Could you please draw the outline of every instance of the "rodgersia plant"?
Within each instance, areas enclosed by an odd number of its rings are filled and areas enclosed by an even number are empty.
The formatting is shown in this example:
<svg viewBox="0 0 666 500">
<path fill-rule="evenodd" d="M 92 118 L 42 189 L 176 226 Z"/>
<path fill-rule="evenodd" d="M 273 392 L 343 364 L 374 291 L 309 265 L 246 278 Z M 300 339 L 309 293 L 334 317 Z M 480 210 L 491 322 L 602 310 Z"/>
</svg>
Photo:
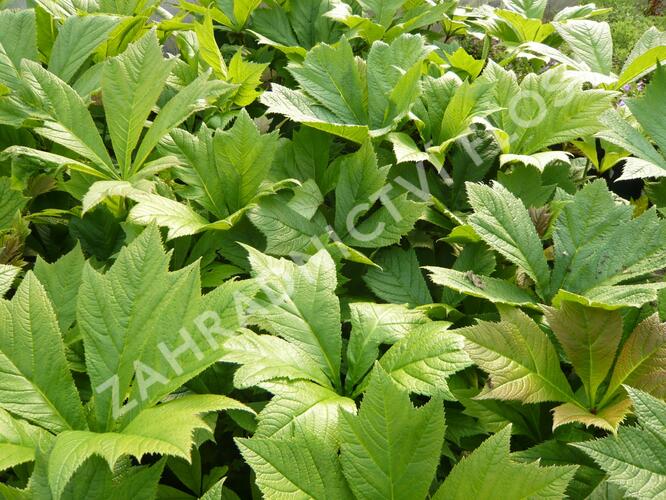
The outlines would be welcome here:
<svg viewBox="0 0 666 500">
<path fill-rule="evenodd" d="M 666 254 L 664 126 L 666 34 L 649 28 L 619 66 L 605 9 L 591 3 L 549 13 L 547 0 L 503 0 L 500 5 L 471 8 L 453 1 L 327 0 L 181 2 L 37 0 L 31 8 L 0 9 L 0 497 L 13 499 L 202 498 L 350 499 L 551 498 L 662 498 L 665 492 Z"/>
</svg>

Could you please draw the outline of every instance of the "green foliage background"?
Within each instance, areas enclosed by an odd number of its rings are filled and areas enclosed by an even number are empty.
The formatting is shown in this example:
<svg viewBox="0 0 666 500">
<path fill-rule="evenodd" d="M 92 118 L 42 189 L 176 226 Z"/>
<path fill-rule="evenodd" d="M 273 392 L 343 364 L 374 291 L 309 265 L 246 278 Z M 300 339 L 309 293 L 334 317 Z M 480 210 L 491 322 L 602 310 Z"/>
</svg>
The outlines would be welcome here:
<svg viewBox="0 0 666 500">
<path fill-rule="evenodd" d="M 0 499 L 387 499 L 666 498 L 666 84 L 664 19 L 644 17 L 639 3 L 613 2 L 569 6 L 548 14 L 548 0 L 504 0 L 496 6 L 465 7 L 452 0 L 205 0 L 163 4 L 156 0 L 35 0 L 26 8 L 0 4 Z"/>
</svg>

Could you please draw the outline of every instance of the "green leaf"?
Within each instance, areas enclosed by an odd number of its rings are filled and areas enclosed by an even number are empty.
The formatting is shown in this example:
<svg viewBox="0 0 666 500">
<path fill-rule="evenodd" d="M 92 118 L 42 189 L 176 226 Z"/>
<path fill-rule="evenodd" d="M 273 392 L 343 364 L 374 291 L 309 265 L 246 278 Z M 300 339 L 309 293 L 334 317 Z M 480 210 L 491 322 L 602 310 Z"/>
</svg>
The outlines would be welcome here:
<svg viewBox="0 0 666 500">
<path fill-rule="evenodd" d="M 427 493 L 440 459 L 445 429 L 444 415 L 440 399 L 433 399 L 420 408 L 414 408 L 407 392 L 394 383 L 382 368 L 378 367 L 374 370 L 357 417 L 343 412 L 341 424 L 341 452 L 340 459 L 344 474 L 356 498 L 363 499 L 407 498 L 423 498 Z"/>
<path fill-rule="evenodd" d="M 76 246 L 73 250 L 55 262 L 49 264 L 39 257 L 34 268 L 34 274 L 43 285 L 54 308 L 58 321 L 60 330 L 65 335 L 76 319 L 76 306 L 85 260 L 80 247 Z"/>
<path fill-rule="evenodd" d="M 259 43 L 272 46 L 292 57 L 305 57 L 307 51 L 320 42 L 332 44 L 340 38 L 340 29 L 332 19 L 325 15 L 334 7 L 330 0 L 294 0 L 287 6 L 271 5 L 267 8 L 256 9 L 252 17 L 252 33 L 258 37 Z"/>
<path fill-rule="evenodd" d="M 256 63 L 243 60 L 242 55 L 242 51 L 239 49 L 230 60 L 228 72 L 228 76 L 229 82 L 238 86 L 233 101 L 237 106 L 247 106 L 253 102 L 259 96 L 261 92 L 255 89 L 261 85 L 262 76 L 268 65 L 267 63 Z"/>
<path fill-rule="evenodd" d="M 336 387 L 340 384 L 340 370 L 342 341 L 340 330 L 340 307 L 335 291 L 337 281 L 335 265 L 329 254 L 323 250 L 311 257 L 306 264 L 299 266 L 285 259 L 275 259 L 247 247 L 253 276 L 260 285 L 263 293 L 257 296 L 255 300 L 258 314 L 252 314 L 252 320 L 262 328 L 293 343 L 314 360 Z"/>
<path fill-rule="evenodd" d="M 541 151 L 551 145 L 558 144 L 599 132 L 603 128 L 598 117 L 609 109 L 615 93 L 596 89 L 583 90 L 581 81 L 574 76 L 566 74 L 566 65 L 561 65 L 537 75 L 533 73 L 528 74 L 519 85 L 514 74 L 507 71 L 491 61 L 480 79 L 493 84 L 492 98 L 494 106 L 503 110 L 492 115 L 491 121 L 506 133 L 510 143 L 510 153 L 527 155 Z"/>
<path fill-rule="evenodd" d="M 129 455 L 140 461 L 145 454 L 159 454 L 179 457 L 189 461 L 191 448 L 193 444 L 193 433 L 195 429 L 210 429 L 209 425 L 198 415 L 204 413 L 229 409 L 251 411 L 247 407 L 228 397 L 216 395 L 189 395 L 142 411 L 130 422 L 116 433 L 96 433 L 88 431 L 65 431 L 58 436 L 49 458 L 48 481 L 56 500 L 61 499 L 63 491 L 70 478 L 87 459 L 94 455 L 102 456 L 112 469 L 121 456 Z"/>
<path fill-rule="evenodd" d="M 636 218 L 632 219 L 632 207 L 616 203 L 602 179 L 587 185 L 575 195 L 572 202 L 565 204 L 557 219 L 553 235 L 555 259 L 551 289 L 552 296 L 560 288 L 583 295 L 589 290 L 612 285 L 643 276 L 666 266 L 666 250 L 662 244 L 666 235 L 666 222 L 659 219 L 654 210 L 649 210 Z"/>
<path fill-rule="evenodd" d="M 439 132 L 435 137 L 436 143 L 440 143 L 443 147 L 467 133 L 472 122 L 476 118 L 480 118 L 486 116 L 496 110 L 491 105 L 487 98 L 488 92 L 491 85 L 480 80 L 470 83 L 467 81 L 458 86 L 448 102 L 441 121 L 439 125 Z"/>
<path fill-rule="evenodd" d="M 53 174 L 68 170 L 88 174 L 95 177 L 101 178 L 105 178 L 105 174 L 103 174 L 91 166 L 71 158 L 23 146 L 16 145 L 8 148 L 0 153 L 0 159 L 11 159 L 12 163 L 12 185 L 16 188 L 27 188 L 29 179 L 38 171 L 45 171 Z"/>
<path fill-rule="evenodd" d="M 202 74 L 182 89 L 161 108 L 157 116 L 146 133 L 137 151 L 132 165 L 133 173 L 138 172 L 144 164 L 153 150 L 164 136 L 188 118 L 193 113 L 209 106 L 208 100 L 224 99 L 230 97 L 236 87 L 218 80 L 210 80 L 209 72 Z"/>
<path fill-rule="evenodd" d="M 274 383 L 261 384 L 263 388 L 275 394 L 272 400 L 268 403 L 257 417 L 258 424 L 254 437 L 264 437 L 287 438 L 298 433 L 300 429 L 308 429 L 316 431 L 318 437 L 330 443 L 337 443 L 339 439 L 339 424 L 342 412 L 349 413 L 356 413 L 356 405 L 353 400 L 338 394 L 330 388 L 304 381 L 286 383 L 278 381 Z"/>
<path fill-rule="evenodd" d="M 245 330 L 241 335 L 232 338 L 225 343 L 225 353 L 222 358 L 226 362 L 236 363 L 241 365 L 234 374 L 234 386 L 243 389 L 258 385 L 264 382 L 277 379 L 300 380 L 310 380 L 325 386 L 330 386 L 330 381 L 321 368 L 312 358 L 296 345 L 280 338 L 270 335 L 259 335 L 249 330 Z"/>
<path fill-rule="evenodd" d="M 248 218 L 265 236 L 267 241 L 266 252 L 275 255 L 286 255 L 297 254 L 307 249 L 310 244 L 319 245 L 319 237 L 326 232 L 326 228 L 315 220 L 310 220 L 294 210 L 283 200 L 276 197 L 268 197 L 262 199 L 258 206 L 251 209 L 248 213 Z"/>
<path fill-rule="evenodd" d="M 617 112 L 611 111 L 602 116 L 602 121 L 609 129 L 601 132 L 599 136 L 623 148 L 638 158 L 626 158 L 623 174 L 618 180 L 625 180 L 637 178 L 658 177 L 666 177 L 666 159 L 663 152 L 666 145 L 666 129 L 661 122 L 660 117 L 666 108 L 664 101 L 666 94 L 666 70 L 663 66 L 659 66 L 654 76 L 641 97 L 627 99 L 627 105 L 647 135 L 645 136 L 620 117 Z M 649 137 L 657 144 L 658 150 L 651 144 Z"/>
<path fill-rule="evenodd" d="M 344 118 L 339 117 L 304 93 L 280 85 L 272 82 L 270 92 L 263 93 L 260 99 L 261 103 L 268 107 L 270 113 L 281 114 L 286 116 L 290 119 L 316 129 L 359 143 L 363 143 L 369 135 L 367 125 L 341 122 Z"/>
<path fill-rule="evenodd" d="M 419 78 L 421 74 L 421 59 L 425 56 L 426 52 L 422 38 L 414 35 L 402 35 L 394 40 L 390 45 L 380 42 L 374 42 L 368 54 L 367 65 L 367 84 L 368 114 L 370 130 L 379 130 L 391 127 L 395 122 L 406 114 L 419 94 Z"/>
<path fill-rule="evenodd" d="M 6 293 L 10 290 L 16 278 L 21 270 L 21 268 L 14 266 L 4 264 L 0 264 L 0 299 L 2 299 Z"/>
<path fill-rule="evenodd" d="M 67 84 L 35 62 L 24 60 L 21 67 L 21 75 L 40 110 L 46 117 L 42 125 L 33 130 L 39 134 L 92 161 L 103 175 L 112 178 L 116 175 L 112 160 L 98 132 L 95 124 L 82 98 Z"/>
<path fill-rule="evenodd" d="M 565 376 L 560 367 L 558 354 L 547 336 L 529 316 L 517 309 L 500 307 L 501 323 L 479 321 L 477 325 L 451 331 L 466 338 L 466 351 L 474 362 L 491 377 L 489 381 L 477 399 L 489 399 L 519 400 L 525 403 L 536 403 L 546 401 L 574 402 L 574 396 Z"/>
<path fill-rule="evenodd" d="M 457 464 L 433 497 L 433 500 L 476 498 L 486 498 L 491 497 L 501 500 L 511 500 L 519 498 L 563 498 L 566 487 L 572 479 L 577 467 L 573 465 L 541 467 L 536 463 L 519 463 L 511 459 L 510 448 L 511 427 L 510 424 L 485 441 L 467 457 Z"/>
<path fill-rule="evenodd" d="M 353 498 L 341 472 L 335 445 L 328 443 L 312 431 L 300 428 L 298 433 L 288 439 L 258 438 L 247 439 L 241 438 L 234 439 L 243 457 L 255 472 L 257 485 L 267 499 L 333 498 L 343 500 Z"/>
<path fill-rule="evenodd" d="M 659 118 L 661 113 L 666 109 L 666 104 L 663 102 L 666 97 L 666 68 L 659 66 L 644 93 L 639 97 L 627 100 L 627 105 L 631 111 L 632 115 L 638 120 L 641 126 L 654 141 L 662 152 L 666 149 L 666 127 Z"/>
<path fill-rule="evenodd" d="M 470 216 L 468 222 L 486 242 L 490 246 L 512 262 L 521 268 L 535 281 L 538 293 L 543 296 L 544 292 L 547 288 L 550 280 L 550 271 L 544 255 L 541 242 L 527 210 L 521 201 L 500 184 L 496 183 L 493 187 L 467 183 L 467 189 L 470 203 L 474 209 L 474 214 Z"/>
<path fill-rule="evenodd" d="M 96 494 L 105 497 L 116 495 L 124 497 L 130 497 L 134 500 L 153 500 L 157 494 L 158 485 L 164 469 L 165 460 L 161 460 L 150 466 L 144 466 L 126 467 L 114 472 L 110 471 L 101 458 L 95 456 L 85 462 L 65 488 L 62 496 L 74 500 L 85 500 Z"/>
<path fill-rule="evenodd" d="M 474 274 L 473 272 L 462 272 L 451 269 L 429 266 L 424 267 L 430 273 L 430 279 L 435 283 L 474 297 L 480 297 L 497 304 L 503 304 L 515 306 L 528 306 L 537 307 L 535 298 L 527 291 L 508 281 Z"/>
<path fill-rule="evenodd" d="M 246 282 L 229 282 L 202 298 L 198 265 L 193 265 L 175 272 L 168 272 L 170 256 L 164 252 L 158 230 L 150 226 L 129 245 L 122 249 L 116 261 L 104 275 L 87 265 L 84 269 L 77 310 L 77 321 L 84 341 L 87 368 L 94 394 L 94 412 L 97 427 L 102 430 L 112 430 L 145 408 L 153 405 L 219 359 L 223 343 L 240 325 L 235 302 L 244 296 Z"/>
<path fill-rule="evenodd" d="M 212 68 L 217 78 L 226 79 L 228 71 L 226 64 L 215 39 L 214 30 L 212 21 L 211 12 L 207 11 L 204 16 L 203 23 L 194 22 L 194 29 L 199 45 L 199 55 L 208 66 Z"/>
<path fill-rule="evenodd" d="M 600 120 L 607 128 L 596 135 L 601 138 L 622 148 L 638 158 L 629 157 L 625 159 L 623 173 L 619 180 L 629 180 L 634 178 L 663 177 L 666 173 L 666 159 L 654 147 L 648 138 L 643 135 L 626 121 L 616 112 L 616 111 L 611 110 L 601 116 Z"/>
<path fill-rule="evenodd" d="M 308 52 L 302 65 L 290 65 L 289 69 L 302 89 L 294 91 L 273 83 L 271 92 L 262 94 L 261 102 L 269 107 L 269 112 L 283 114 L 291 119 L 362 144 L 368 136 L 379 136 L 389 132 L 396 122 L 405 115 L 418 95 L 421 60 L 425 54 L 422 37 L 403 34 L 390 45 L 375 41 L 368 54 L 367 66 L 358 66 L 348 41 L 344 38 L 335 46 L 320 44 Z"/>
<path fill-rule="evenodd" d="M 130 197 L 139 202 L 129 211 L 128 220 L 139 225 L 147 225 L 154 224 L 168 228 L 167 240 L 170 240 L 184 236 L 195 234 L 205 229 L 209 224 L 208 220 L 183 203 L 162 196 L 151 194 L 135 193 L 132 188 Z"/>
<path fill-rule="evenodd" d="M 59 31 L 51 52 L 48 67 L 49 71 L 66 82 L 70 82 L 77 72 L 92 54 L 107 38 L 119 22 L 119 17 L 98 15 L 89 16 L 79 17 L 68 17 Z"/>
<path fill-rule="evenodd" d="M 420 269 L 416 253 L 412 248 L 405 250 L 397 247 L 393 247 L 380 252 L 374 257 L 374 261 L 381 269 L 371 268 L 363 277 L 366 284 L 379 298 L 392 303 L 402 303 L 414 306 L 433 303 L 432 298 Z"/>
<path fill-rule="evenodd" d="M 195 135 L 181 128 L 175 128 L 162 141 L 158 149 L 160 153 L 174 155 L 180 164 L 175 170 L 175 174 L 187 185 L 187 189 L 181 193 L 182 197 L 196 202 L 216 217 L 222 219 L 229 215 L 223 199 L 220 195 L 223 191 L 223 181 L 216 166 L 215 154 L 213 145 L 214 131 L 203 124 Z"/>
<path fill-rule="evenodd" d="M 28 199 L 19 191 L 12 189 L 12 180 L 8 177 L 0 177 L 0 232 L 10 229 L 14 220 L 19 212 L 22 211 L 27 203 Z"/>
<path fill-rule="evenodd" d="M 481 72 L 485 64 L 485 60 L 477 60 L 467 52 L 464 48 L 460 47 L 455 52 L 446 54 L 446 57 L 450 65 L 454 68 L 464 71 L 473 78 L 476 78 Z"/>
<path fill-rule="evenodd" d="M 371 142 L 367 140 L 357 152 L 341 157 L 340 162 L 340 171 L 335 191 L 336 204 L 335 211 L 335 229 L 340 237 L 346 237 L 353 226 L 361 215 L 368 210 L 382 188 L 386 182 L 389 167 L 378 168 L 376 156 Z M 359 206 L 366 209 L 359 213 Z"/>
<path fill-rule="evenodd" d="M 640 308 L 645 304 L 657 300 L 658 294 L 666 285 L 666 283 L 663 282 L 659 283 L 650 283 L 634 285 L 623 285 L 603 286 L 595 287 L 585 292 L 584 296 L 562 290 L 559 291 L 552 301 L 553 305 L 558 305 L 562 302 L 567 301 L 573 301 L 591 307 L 596 307 L 608 310 L 619 309 L 625 307 L 631 307 Z"/>
<path fill-rule="evenodd" d="M 586 64 L 593 71 L 607 75 L 611 75 L 613 54 L 613 41 L 609 24 L 605 22 L 599 22 L 587 20 L 569 20 L 563 23 L 555 23 L 555 28 L 559 34 L 570 47 L 575 57 Z"/>
<path fill-rule="evenodd" d="M 379 354 L 379 345 L 384 344 L 393 344 L 406 336 L 416 326 L 428 321 L 427 315 L 421 311 L 408 308 L 402 305 L 392 304 L 357 303 L 349 304 L 352 328 L 347 349 L 347 357 L 348 369 L 346 375 L 345 384 L 350 391 L 371 369 Z"/>
<path fill-rule="evenodd" d="M 227 131 L 218 131 L 215 135 L 214 141 L 215 157 L 215 166 L 218 178 L 223 179 L 220 183 L 222 192 L 213 194 L 217 196 L 222 195 L 226 205 L 228 213 L 233 213 L 247 205 L 254 200 L 268 176 L 277 142 L 277 133 L 262 135 L 246 111 L 242 110 L 236 119 L 232 128 Z"/>
<path fill-rule="evenodd" d="M 20 464 L 33 461 L 35 457 L 35 449 L 41 446 L 47 446 L 52 436 L 48 432 L 41 428 L 30 424 L 22 420 L 13 418 L 11 414 L 0 408 L 0 472 Z"/>
<path fill-rule="evenodd" d="M 31 9 L 14 10 L 8 9 L 4 9 L 0 11 L 0 44 L 9 58 L 15 68 L 20 68 L 22 58 L 35 61 L 38 59 L 37 40 L 37 34 L 35 12 Z"/>
<path fill-rule="evenodd" d="M 633 59 L 630 56 L 624 66 L 618 80 L 615 84 L 616 88 L 620 88 L 629 83 L 631 83 L 648 74 L 660 65 L 666 58 L 666 47 L 663 42 L 658 41 L 656 46 L 650 48 Z"/>
<path fill-rule="evenodd" d="M 175 61 L 164 60 L 155 32 L 151 31 L 139 40 L 132 44 L 119 56 L 109 59 L 104 66 L 102 78 L 102 87 L 103 101 L 108 126 L 115 155 L 124 178 L 127 178 L 132 164 L 132 154 L 138 143 L 146 122 L 161 93 Z"/>
<path fill-rule="evenodd" d="M 591 456 L 609 476 L 609 481 L 623 489 L 627 495 L 638 498 L 658 498 L 666 492 L 666 466 L 664 450 L 666 449 L 666 404 L 642 391 L 627 387 L 627 391 L 634 405 L 634 410 L 640 426 L 621 428 L 617 436 L 572 444 Z"/>
<path fill-rule="evenodd" d="M 544 15 L 547 5 L 547 0 L 504 0 L 504 4 L 509 10 L 517 12 L 528 18 L 535 19 L 542 19 Z"/>
<path fill-rule="evenodd" d="M 666 323 L 661 323 L 656 313 L 639 323 L 638 325 L 624 343 L 616 361 L 606 394 L 606 400 L 610 399 L 625 384 L 651 393 L 660 398 L 666 397 L 666 389 L 661 382 L 664 375 L 664 359 L 666 359 Z"/>
<path fill-rule="evenodd" d="M 43 287 L 32 273 L 28 272 L 11 301 L 0 301 L 0 407 L 54 432 L 60 432 L 67 429 L 86 429 L 86 422 L 79 398 L 65 355 L 63 342 L 52 306 Z"/>
<path fill-rule="evenodd" d="M 548 323 L 585 387 L 589 407 L 595 407 L 598 388 L 606 378 L 612 366 L 622 335 L 623 328 L 621 315 L 617 312 L 591 308 L 572 302 L 563 302 L 558 309 L 548 307 L 544 308 Z"/>
<path fill-rule="evenodd" d="M 449 325 L 445 322 L 431 322 L 416 327 L 405 337 L 392 346 L 380 360 L 380 364 L 390 377 L 411 392 L 431 396 L 441 396 L 451 400 L 456 399 L 449 389 L 446 381 L 447 377 L 471 365 L 471 361 L 464 349 L 464 338 L 454 333 L 446 331 Z"/>
<path fill-rule="evenodd" d="M 399 243 L 404 235 L 413 229 L 416 222 L 422 215 L 426 207 L 426 203 L 412 201 L 406 193 L 400 194 L 392 198 L 387 196 L 390 189 L 378 193 L 383 205 L 358 223 L 347 225 L 348 235 L 343 238 L 343 242 L 348 245 L 364 248 L 378 248 Z M 370 209 L 370 203 L 355 206 L 357 211 Z"/>
<path fill-rule="evenodd" d="M 594 426 L 609 432 L 616 433 L 619 427 L 629 412 L 631 407 L 631 403 L 629 399 L 620 399 L 617 402 L 605 405 L 601 408 L 586 409 L 577 404 L 567 403 L 558 406 L 553 409 L 553 429 L 569 423 L 581 423 L 589 427 Z"/>
</svg>

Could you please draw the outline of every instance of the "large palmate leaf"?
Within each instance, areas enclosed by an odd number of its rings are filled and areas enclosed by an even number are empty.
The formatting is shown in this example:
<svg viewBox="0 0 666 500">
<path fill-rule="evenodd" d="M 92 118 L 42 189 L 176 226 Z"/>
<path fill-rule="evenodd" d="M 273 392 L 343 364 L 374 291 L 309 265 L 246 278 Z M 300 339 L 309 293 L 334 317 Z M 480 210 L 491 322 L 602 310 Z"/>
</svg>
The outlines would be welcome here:
<svg viewBox="0 0 666 500">
<path fill-rule="evenodd" d="M 189 395 L 142 411 L 125 426 L 116 432 L 100 433 L 73 430 L 64 432 L 57 437 L 49 458 L 48 480 L 55 499 L 58 500 L 70 478 L 89 457 L 96 455 L 103 457 L 112 469 L 119 458 L 125 455 L 130 455 L 140 460 L 145 454 L 154 453 L 179 457 L 189 461 L 191 448 L 193 444 L 193 433 L 195 429 L 212 429 L 199 415 L 208 412 L 232 409 L 247 411 L 252 411 L 237 401 L 224 396 L 212 395 Z"/>
<path fill-rule="evenodd" d="M 384 344 L 393 344 L 405 336 L 417 325 L 427 322 L 428 318 L 423 312 L 416 310 L 411 310 L 402 305 L 361 303 L 351 303 L 350 308 L 351 322 L 352 328 L 347 349 L 347 356 L 348 368 L 345 383 L 349 390 L 363 378 L 371 369 L 379 353 L 379 345 Z"/>
<path fill-rule="evenodd" d="M 150 226 L 133 243 L 122 250 L 113 266 L 103 275 L 88 265 L 84 269 L 77 310 L 77 319 L 85 347 L 87 369 L 94 391 L 96 426 L 103 431 L 116 428 L 120 420 L 125 423 L 141 410 L 152 405 L 219 359 L 223 343 L 239 327 L 242 320 L 236 308 L 247 283 L 231 281 L 202 298 L 198 266 L 193 266 L 174 272 L 168 272 L 169 255 L 164 252 L 157 229 Z"/>
<path fill-rule="evenodd" d="M 588 305 L 615 308 L 626 306 L 640 307 L 644 303 L 655 300 L 664 283 L 622 284 L 666 267 L 666 252 L 662 243 L 666 235 L 666 222 L 660 219 L 654 208 L 633 219 L 631 207 L 617 202 L 602 179 L 585 186 L 574 196 L 564 202 L 555 222 L 552 234 L 554 246 L 554 266 L 551 273 L 541 249 L 542 245 L 528 211 L 521 201 L 501 185 L 495 184 L 493 188 L 468 184 L 468 189 L 475 212 L 469 219 L 476 232 L 492 248 L 521 268 L 535 281 L 537 293 L 545 303 L 569 300 Z M 437 282 L 460 292 L 501 303 L 524 305 L 533 302 L 525 291 L 508 282 L 499 282 L 491 278 L 470 276 L 452 270 L 430 267 Z"/>
<path fill-rule="evenodd" d="M 666 235 L 666 222 L 659 219 L 655 211 L 651 210 L 632 220 L 632 209 L 628 206 L 616 203 L 604 182 L 600 180 L 586 186 L 574 196 L 572 202 L 566 204 L 557 219 L 553 235 L 555 251 L 555 264 L 552 278 L 551 295 L 561 288 L 574 293 L 585 295 L 589 291 L 602 287 L 615 285 L 650 273 L 666 266 L 666 250 L 662 244 Z"/>
<path fill-rule="evenodd" d="M 603 127 L 598 117 L 609 108 L 614 92 L 594 89 L 582 90 L 582 83 L 573 76 L 567 75 L 564 66 L 559 66 L 537 75 L 532 73 L 527 75 L 519 85 L 514 72 L 509 72 L 492 62 L 486 68 L 481 79 L 492 84 L 492 103 L 503 110 L 490 115 L 490 120 L 505 133 L 510 145 L 510 152 L 514 154 L 529 155 L 540 151 L 549 146 L 565 142 L 600 131 Z"/>
<path fill-rule="evenodd" d="M 509 425 L 485 441 L 467 457 L 457 464 L 433 497 L 435 500 L 477 498 L 486 498 L 491 497 L 503 500 L 512 500 L 518 498 L 563 498 L 565 490 L 576 470 L 576 465 L 540 467 L 537 463 L 520 463 L 511 459 L 510 448 L 511 425 Z"/>
<path fill-rule="evenodd" d="M 154 32 L 152 32 L 135 43 L 129 46 L 127 50 L 119 56 L 108 61 L 103 70 L 102 84 L 103 100 L 110 135 L 119 169 L 126 179 L 132 164 L 132 154 L 138 143 L 146 121 L 163 90 L 164 84 L 176 60 L 167 61 L 163 59 L 161 50 Z"/>
<path fill-rule="evenodd" d="M 491 84 L 480 79 L 476 80 L 472 83 L 462 82 L 456 74 L 448 72 L 443 76 L 438 78 L 427 76 L 421 82 L 422 91 L 410 114 L 414 118 L 423 142 L 432 145 L 422 152 L 406 133 L 391 133 L 391 139 L 398 162 L 428 160 L 438 166 L 443 163 L 443 155 L 449 148 L 453 142 L 471 133 L 471 125 L 497 110 L 489 92 Z"/>
<path fill-rule="evenodd" d="M 455 3 L 451 1 L 442 1 L 431 4 L 423 0 L 410 1 L 400 0 L 363 0 L 357 2 L 360 7 L 360 15 L 357 14 L 356 6 L 337 0 L 332 1 L 333 8 L 327 14 L 327 16 L 349 27 L 348 36 L 360 36 L 369 43 L 382 39 L 389 42 L 404 33 L 413 32 L 432 24 L 442 21 L 459 28 L 464 25 L 450 20 L 448 16 L 453 13 Z"/>
<path fill-rule="evenodd" d="M 266 8 L 257 9 L 252 16 L 252 32 L 257 36 L 260 43 L 272 46 L 282 51 L 289 56 L 302 58 L 306 56 L 307 51 L 320 42 L 331 44 L 337 41 L 342 33 L 339 26 L 325 14 L 331 10 L 332 4 L 330 0 L 294 0 L 287 6 L 270 5 Z"/>
<path fill-rule="evenodd" d="M 647 136 L 634 128 L 615 111 L 609 111 L 602 118 L 602 122 L 606 125 L 607 129 L 600 132 L 598 136 L 623 148 L 634 156 L 624 160 L 623 175 L 617 180 L 625 180 L 639 178 L 666 177 L 666 158 L 664 154 L 666 150 L 666 129 L 661 118 L 666 110 L 666 68 L 660 65 L 644 94 L 639 97 L 626 100 L 627 105 Z M 650 138 L 656 144 L 657 148 L 652 145 Z"/>
<path fill-rule="evenodd" d="M 595 407 L 598 388 L 606 378 L 613 364 L 618 346 L 622 337 L 622 318 L 618 312 L 591 308 L 572 302 L 563 302 L 559 309 L 551 308 L 545 308 L 545 314 L 549 325 L 584 385 L 589 407 Z"/>
<path fill-rule="evenodd" d="M 68 163 L 59 157 L 56 163 L 105 179 L 139 180 L 133 176 L 145 166 L 149 156 L 163 137 L 196 111 L 209 107 L 209 101 L 231 95 L 236 87 L 217 80 L 210 80 L 208 72 L 201 74 L 178 92 L 162 106 L 138 145 L 149 114 L 153 111 L 173 64 L 164 60 L 154 32 L 150 32 L 129 47 L 126 52 L 105 64 L 101 76 L 104 106 L 117 166 L 108 151 L 87 108 L 87 104 L 72 87 L 37 63 L 24 60 L 21 66 L 21 84 L 19 91 L 23 105 L 27 106 L 34 119 L 40 122 L 34 129 L 37 133 L 79 155 L 92 164 L 87 170 L 78 158 Z M 173 159 L 163 158 L 146 168 L 150 174 L 174 165 Z M 39 157 L 39 153 L 29 148 L 14 151 L 13 156 Z"/>
<path fill-rule="evenodd" d="M 545 307 L 548 323 L 583 385 L 585 399 L 584 404 L 564 403 L 553 410 L 554 428 L 573 421 L 615 432 L 628 413 L 631 403 L 620 386 L 626 382 L 657 395 L 665 394 L 657 381 L 663 374 L 662 362 L 666 346 L 665 325 L 660 323 L 656 315 L 644 320 L 632 331 L 624 336 L 624 342 L 619 349 L 623 336 L 623 322 L 619 312 L 585 306 L 575 302 L 563 301 L 558 308 Z M 604 383 L 612 369 L 612 373 L 609 384 Z"/>
<path fill-rule="evenodd" d="M 516 399 L 527 403 L 548 400 L 564 402 L 553 409 L 553 428 L 575 422 L 615 432 L 627 415 L 631 405 L 622 388 L 622 384 L 629 384 L 658 396 L 664 396 L 664 391 L 659 381 L 663 374 L 663 361 L 666 350 L 666 324 L 660 322 L 656 314 L 642 321 L 631 331 L 624 334 L 624 343 L 620 346 L 623 335 L 622 316 L 616 311 L 582 305 L 576 302 L 562 302 L 558 308 L 544 307 L 548 323 L 583 386 L 574 396 L 560 367 L 560 360 L 550 339 L 533 320 L 517 310 L 501 308 L 502 321 L 498 323 L 481 322 L 474 326 L 452 331 L 467 338 L 466 349 L 473 361 L 491 376 L 487 385 L 477 398 Z"/>
<path fill-rule="evenodd" d="M 666 491 L 666 429 L 666 404 L 644 392 L 628 387 L 627 391 L 634 406 L 634 410 L 640 425 L 632 427 L 622 427 L 617 436 L 574 444 L 592 457 L 609 476 L 609 481 L 623 489 L 628 496 L 639 498 L 661 498 Z"/>
<path fill-rule="evenodd" d="M 491 398 L 513 400 L 518 400 L 528 403 L 547 401 L 574 402 L 574 395 L 560 367 L 558 354 L 546 334 L 525 314 L 519 310 L 504 307 L 500 309 L 502 321 L 498 323 L 479 321 L 477 325 L 451 331 L 466 338 L 466 352 L 476 364 L 490 375 L 490 380 L 478 398 Z"/>
<path fill-rule="evenodd" d="M 356 498 L 365 499 L 400 498 L 423 498 L 427 492 L 440 457 L 445 428 L 444 415 L 440 400 L 433 399 L 421 408 L 414 408 L 406 391 L 397 386 L 381 367 L 376 367 L 357 416 L 344 413 L 341 425 L 341 452 L 340 459 L 343 471 Z"/>
<path fill-rule="evenodd" d="M 65 355 L 64 345 L 53 308 L 43 287 L 32 273 L 27 273 L 11 302 L 0 300 L 0 407 L 53 432 L 58 432 L 68 429 L 83 429 L 87 427 L 83 410 Z"/>
<path fill-rule="evenodd" d="M 211 186 L 212 196 L 222 196 L 227 207 L 226 212 L 231 214 L 246 206 L 256 199 L 261 190 L 262 184 L 266 182 L 277 142 L 277 133 L 262 135 L 247 113 L 242 111 L 229 131 L 218 131 L 214 137 L 215 163 L 220 189 L 216 190 Z M 201 179 L 207 186 L 210 176 L 202 172 Z"/>
<path fill-rule="evenodd" d="M 276 133 L 262 135 L 246 111 L 242 110 L 229 130 L 218 129 L 214 132 L 203 125 L 196 135 L 181 129 L 173 130 L 161 150 L 176 157 L 181 164 L 176 170 L 177 174 L 187 185 L 181 192 L 183 197 L 195 202 L 211 214 L 208 218 L 184 204 L 163 196 L 130 190 L 124 195 L 139 203 L 132 208 L 129 216 L 132 221 L 144 225 L 153 223 L 169 228 L 169 239 L 195 234 L 207 230 L 226 230 L 232 227 L 246 211 L 252 208 L 265 196 L 273 193 L 284 184 L 269 181 L 269 173 L 277 140 Z"/>
<path fill-rule="evenodd" d="M 389 132 L 397 121 L 407 113 L 418 94 L 418 80 L 421 69 L 421 61 L 425 54 L 423 39 L 419 36 L 403 35 L 389 45 L 382 42 L 374 42 L 368 54 L 367 65 L 358 65 L 348 41 L 344 38 L 334 47 L 322 44 L 309 51 L 303 63 L 290 65 L 289 69 L 300 86 L 300 90 L 292 90 L 274 83 L 271 92 L 264 93 L 260 100 L 268 107 L 270 113 L 282 114 L 297 122 L 361 143 L 369 136 L 380 136 Z"/>
</svg>

